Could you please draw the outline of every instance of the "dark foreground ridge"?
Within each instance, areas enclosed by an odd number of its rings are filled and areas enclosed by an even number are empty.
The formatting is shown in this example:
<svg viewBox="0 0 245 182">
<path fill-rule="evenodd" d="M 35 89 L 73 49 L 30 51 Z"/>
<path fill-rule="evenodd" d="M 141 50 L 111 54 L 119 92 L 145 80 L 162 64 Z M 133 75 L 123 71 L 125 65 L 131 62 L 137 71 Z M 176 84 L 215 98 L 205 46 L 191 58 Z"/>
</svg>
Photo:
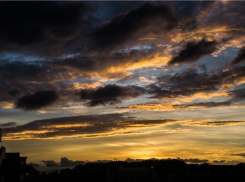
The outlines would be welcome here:
<svg viewBox="0 0 245 182">
<path fill-rule="evenodd" d="M 39 176 L 33 176 L 29 178 L 26 178 L 26 181 L 31 182 L 33 181 L 38 182 L 74 182 L 78 181 L 85 182 L 181 182 L 185 181 L 192 182 L 236 182 L 245 181 L 245 163 L 240 163 L 237 165 L 211 165 L 207 163 L 203 164 L 187 164 L 183 161 L 175 159 L 170 159 L 168 160 L 147 160 L 139 162 L 129 162 L 117 161 L 106 163 L 92 163 L 81 164 L 72 169 L 64 169 L 59 172 L 57 171 L 52 173 L 46 174 L 44 173 Z"/>
</svg>

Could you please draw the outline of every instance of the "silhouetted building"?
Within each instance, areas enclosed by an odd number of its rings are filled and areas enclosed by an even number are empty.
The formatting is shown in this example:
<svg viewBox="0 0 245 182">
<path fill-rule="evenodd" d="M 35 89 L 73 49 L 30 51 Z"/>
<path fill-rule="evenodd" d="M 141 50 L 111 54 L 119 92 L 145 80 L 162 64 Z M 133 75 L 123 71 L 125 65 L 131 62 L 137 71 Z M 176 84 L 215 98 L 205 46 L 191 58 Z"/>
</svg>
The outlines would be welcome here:
<svg viewBox="0 0 245 182">
<path fill-rule="evenodd" d="M 6 152 L 6 148 L 2 146 L 0 149 L 0 182 L 4 182 L 3 165 L 3 162 L 5 158 Z"/>
<path fill-rule="evenodd" d="M 26 173 L 28 173 L 32 175 L 39 175 L 39 172 L 32 167 L 26 165 L 26 161 L 27 157 L 20 157 L 20 153 L 6 153 L 6 148 L 2 146 L 0 149 L 0 182 L 20 182 L 24 181 Z M 0 128 L 0 142 L 1 140 L 1 136 L 2 132 Z"/>
<path fill-rule="evenodd" d="M 4 182 L 12 182 L 23 181 L 25 176 L 25 171 L 26 161 L 27 157 L 20 157 L 20 153 L 6 153 L 5 158 L 3 161 L 2 166 L 3 173 L 4 177 Z"/>
</svg>

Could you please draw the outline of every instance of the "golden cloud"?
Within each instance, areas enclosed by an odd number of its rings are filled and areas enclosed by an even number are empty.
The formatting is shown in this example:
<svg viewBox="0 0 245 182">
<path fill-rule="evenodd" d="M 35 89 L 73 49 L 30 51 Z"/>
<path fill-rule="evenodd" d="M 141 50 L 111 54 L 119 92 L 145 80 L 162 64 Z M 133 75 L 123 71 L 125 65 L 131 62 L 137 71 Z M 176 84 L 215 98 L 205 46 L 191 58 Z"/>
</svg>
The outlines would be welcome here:
<svg viewBox="0 0 245 182">
<path fill-rule="evenodd" d="M 0 107 L 5 109 L 9 109 L 14 108 L 14 103 L 5 101 L 1 101 L 0 103 Z"/>
</svg>

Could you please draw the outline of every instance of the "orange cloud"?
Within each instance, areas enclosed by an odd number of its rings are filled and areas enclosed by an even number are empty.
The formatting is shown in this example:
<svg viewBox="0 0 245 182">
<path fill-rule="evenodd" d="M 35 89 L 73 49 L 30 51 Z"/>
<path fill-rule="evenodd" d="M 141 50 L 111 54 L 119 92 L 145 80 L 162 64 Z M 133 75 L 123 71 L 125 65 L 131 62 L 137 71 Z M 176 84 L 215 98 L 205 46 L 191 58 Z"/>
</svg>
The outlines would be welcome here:
<svg viewBox="0 0 245 182">
<path fill-rule="evenodd" d="M 93 83 L 85 82 L 81 83 L 79 82 L 75 82 L 74 84 L 73 82 L 74 89 L 83 89 L 90 88 L 94 88 L 98 87 L 102 85 L 100 82 L 91 82 Z"/>
<path fill-rule="evenodd" d="M 208 119 L 206 120 L 199 120 L 183 124 L 185 125 L 192 126 L 211 126 L 215 127 L 224 126 L 241 125 L 245 125 L 245 121 L 217 121 Z"/>
<path fill-rule="evenodd" d="M 14 103 L 5 101 L 1 101 L 0 103 L 0 107 L 5 109 L 9 109 L 14 108 Z"/>
</svg>

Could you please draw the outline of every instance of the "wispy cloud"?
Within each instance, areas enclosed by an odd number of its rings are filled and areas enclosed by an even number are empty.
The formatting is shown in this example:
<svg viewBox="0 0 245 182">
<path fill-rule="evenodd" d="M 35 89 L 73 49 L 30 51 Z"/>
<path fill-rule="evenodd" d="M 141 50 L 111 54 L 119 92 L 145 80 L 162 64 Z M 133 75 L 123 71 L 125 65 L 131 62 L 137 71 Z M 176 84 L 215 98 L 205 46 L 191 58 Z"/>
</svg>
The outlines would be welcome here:
<svg viewBox="0 0 245 182">
<path fill-rule="evenodd" d="M 85 137 L 107 137 L 119 135 L 125 135 L 144 134 L 156 132 L 161 131 L 165 133 L 187 132 L 191 132 L 192 129 L 185 128 L 181 129 L 177 128 L 172 129 L 166 128 L 160 128 L 165 126 L 177 124 L 178 123 L 187 126 L 221 126 L 238 125 L 245 124 L 244 121 L 226 121 L 204 120 L 199 121 L 187 120 L 170 120 L 166 119 L 160 120 L 139 120 L 128 117 L 124 114 L 109 114 L 105 115 L 93 115 L 75 116 L 42 120 L 35 121 L 22 125 L 14 126 L 10 126 L 6 128 L 3 128 L 3 140 L 12 140 L 35 139 L 58 139 L 66 137 L 76 137 L 80 136 Z"/>
</svg>

